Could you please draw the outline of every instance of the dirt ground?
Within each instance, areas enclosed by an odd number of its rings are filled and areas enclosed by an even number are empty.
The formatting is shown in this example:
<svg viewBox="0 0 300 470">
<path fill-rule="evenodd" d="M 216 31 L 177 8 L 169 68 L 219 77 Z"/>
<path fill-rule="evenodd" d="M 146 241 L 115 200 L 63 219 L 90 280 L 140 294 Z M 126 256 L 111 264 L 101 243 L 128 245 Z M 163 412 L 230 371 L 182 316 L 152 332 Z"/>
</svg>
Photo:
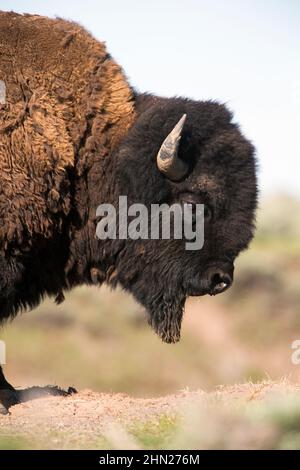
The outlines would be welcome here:
<svg viewBox="0 0 300 470">
<path fill-rule="evenodd" d="M 37 399 L 11 407 L 9 415 L 0 417 L 0 441 L 2 448 L 46 448 L 50 449 L 85 448 L 116 448 L 121 449 L 178 447 L 203 448 L 209 447 L 236 448 L 276 447 L 276 443 L 282 434 L 281 421 L 286 425 L 293 417 L 299 419 L 299 408 L 300 386 L 283 381 L 279 383 L 265 382 L 258 384 L 246 384 L 217 389 L 212 393 L 184 391 L 177 394 L 153 399 L 134 398 L 123 394 L 102 394 L 86 390 L 67 397 L 48 397 Z M 230 442 L 224 443 L 224 429 L 228 429 L 229 434 L 233 432 Z M 286 405 L 293 398 L 293 406 L 286 410 Z M 253 421 L 253 417 L 257 416 L 258 409 L 260 418 Z M 295 438 L 294 423 L 291 430 Z M 297 401 L 296 408 L 294 404 L 295 396 Z"/>
<path fill-rule="evenodd" d="M 150 419 L 162 416 L 175 417 L 179 407 L 190 401 L 196 401 L 202 398 L 203 392 L 185 392 L 160 398 L 150 399 L 133 398 L 124 394 L 103 394 L 85 390 L 73 395 L 65 397 L 47 397 L 33 400 L 11 407 L 9 415 L 0 417 L 0 435 L 18 436 L 32 442 L 36 440 L 38 436 L 47 435 L 52 443 L 53 448 L 62 447 L 85 443 L 88 448 L 92 442 L 96 442 L 108 438 L 113 446 L 131 448 L 135 446 L 128 437 L 127 433 L 121 431 L 128 425 L 139 422 L 146 422 Z M 57 437 L 63 435 L 63 439 Z"/>
</svg>

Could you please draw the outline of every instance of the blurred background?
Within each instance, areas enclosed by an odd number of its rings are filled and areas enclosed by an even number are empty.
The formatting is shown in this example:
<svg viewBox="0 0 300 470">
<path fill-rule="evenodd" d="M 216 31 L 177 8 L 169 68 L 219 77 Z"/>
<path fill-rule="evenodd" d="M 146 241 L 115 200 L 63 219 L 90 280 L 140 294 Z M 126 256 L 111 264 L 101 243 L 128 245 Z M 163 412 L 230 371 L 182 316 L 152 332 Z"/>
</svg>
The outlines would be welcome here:
<svg viewBox="0 0 300 470">
<path fill-rule="evenodd" d="M 109 51 L 123 67 L 132 85 L 141 90 L 167 96 L 182 95 L 200 99 L 215 99 L 227 103 L 246 134 L 256 146 L 259 166 L 260 203 L 257 222 L 257 236 L 250 249 L 237 259 L 234 286 L 222 296 L 188 300 L 186 308 L 181 343 L 174 345 L 163 344 L 148 327 L 142 309 L 125 293 L 104 288 L 80 288 L 68 294 L 65 302 L 58 307 L 49 299 L 36 310 L 18 317 L 0 333 L 7 346 L 6 374 L 16 386 L 49 383 L 104 391 L 127 392 L 137 396 L 154 396 L 186 389 L 204 388 L 208 390 L 216 385 L 287 377 L 294 382 L 300 380 L 300 367 L 291 363 L 292 342 L 300 337 L 300 296 L 299 281 L 300 259 L 300 142 L 299 137 L 300 115 L 300 28 L 300 3 L 295 0 L 281 1 L 217 1 L 199 0 L 142 2 L 137 0 L 68 2 L 64 0 L 47 2 L 0 0 L 0 9 L 59 16 L 78 21 L 101 40 L 105 40 Z"/>
</svg>

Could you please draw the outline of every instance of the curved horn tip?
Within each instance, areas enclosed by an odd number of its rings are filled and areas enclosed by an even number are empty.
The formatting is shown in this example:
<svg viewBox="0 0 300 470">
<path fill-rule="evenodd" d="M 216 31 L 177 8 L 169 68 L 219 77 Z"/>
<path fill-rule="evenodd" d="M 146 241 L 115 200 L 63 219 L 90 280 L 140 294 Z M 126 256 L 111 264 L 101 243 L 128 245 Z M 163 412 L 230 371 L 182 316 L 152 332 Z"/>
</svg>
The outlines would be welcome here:
<svg viewBox="0 0 300 470">
<path fill-rule="evenodd" d="M 157 165 L 159 170 L 164 173 L 166 177 L 174 181 L 180 180 L 188 171 L 188 167 L 186 163 L 179 159 L 177 153 L 182 131 L 187 115 L 188 114 L 183 114 L 179 120 L 170 133 L 163 142 L 157 155 Z"/>
<path fill-rule="evenodd" d="M 181 135 L 182 130 L 186 120 L 187 114 L 183 114 L 182 116 L 174 127 L 170 134 L 171 135 L 178 135 L 179 138 Z"/>
<path fill-rule="evenodd" d="M 183 125 L 185 123 L 187 116 L 187 115 L 185 112 L 180 119 L 178 123 L 179 124 Z"/>
</svg>

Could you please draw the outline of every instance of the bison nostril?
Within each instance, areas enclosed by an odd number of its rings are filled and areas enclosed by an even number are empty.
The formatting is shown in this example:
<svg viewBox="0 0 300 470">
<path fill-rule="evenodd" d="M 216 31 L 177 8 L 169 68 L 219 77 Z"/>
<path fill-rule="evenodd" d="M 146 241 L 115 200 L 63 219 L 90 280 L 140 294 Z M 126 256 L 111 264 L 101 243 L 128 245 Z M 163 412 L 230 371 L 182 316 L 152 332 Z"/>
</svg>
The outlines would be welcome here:
<svg viewBox="0 0 300 470">
<path fill-rule="evenodd" d="M 217 294 L 222 292 L 229 288 L 232 283 L 232 279 L 230 275 L 226 273 L 222 272 L 217 272 L 212 275 L 211 280 L 211 294 Z"/>
</svg>

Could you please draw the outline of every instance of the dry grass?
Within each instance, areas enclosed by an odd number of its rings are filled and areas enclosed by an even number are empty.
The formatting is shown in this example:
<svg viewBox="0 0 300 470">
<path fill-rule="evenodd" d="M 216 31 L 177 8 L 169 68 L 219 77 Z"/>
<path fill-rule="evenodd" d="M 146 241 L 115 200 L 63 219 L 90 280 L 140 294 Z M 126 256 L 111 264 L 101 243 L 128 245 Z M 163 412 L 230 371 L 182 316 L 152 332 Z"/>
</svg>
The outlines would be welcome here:
<svg viewBox="0 0 300 470">
<path fill-rule="evenodd" d="M 65 398 L 57 397 L 45 398 L 25 403 L 11 408 L 11 415 L 0 417 L 0 448 L 45 449 L 66 449 L 70 448 L 93 449 L 262 449 L 300 448 L 300 386 L 283 380 L 276 383 L 267 381 L 257 384 L 250 383 L 219 388 L 211 393 L 183 391 L 174 395 L 150 399 L 139 399 L 121 394 L 99 394 L 87 391 Z"/>
</svg>

